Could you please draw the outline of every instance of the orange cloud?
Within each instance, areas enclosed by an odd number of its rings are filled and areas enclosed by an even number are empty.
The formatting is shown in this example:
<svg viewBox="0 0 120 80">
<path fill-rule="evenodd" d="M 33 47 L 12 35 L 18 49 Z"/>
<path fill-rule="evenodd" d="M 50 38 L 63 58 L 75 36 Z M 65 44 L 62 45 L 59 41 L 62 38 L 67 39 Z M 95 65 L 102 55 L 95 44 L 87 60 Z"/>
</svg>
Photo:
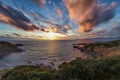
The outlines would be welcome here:
<svg viewBox="0 0 120 80">
<path fill-rule="evenodd" d="M 10 24 L 8 23 L 12 22 L 12 19 L 11 19 L 3 14 L 1 12 L 0 15 L 0 21 L 5 21 L 3 22 Z"/>
<path fill-rule="evenodd" d="M 110 6 L 106 5 L 103 5 L 97 2 L 97 0 L 65 0 L 65 3 L 68 10 L 70 14 L 70 18 L 72 19 L 76 19 L 80 27 L 79 26 L 79 31 L 82 32 L 88 32 L 92 30 L 95 26 L 100 24 L 101 23 L 106 22 L 113 18 L 115 13 L 114 12 L 115 6 L 116 8 L 116 3 L 114 3 L 114 2 L 109 5 Z"/>
<path fill-rule="evenodd" d="M 46 0 L 32 0 L 41 7 L 42 6 L 46 3 Z"/>
</svg>

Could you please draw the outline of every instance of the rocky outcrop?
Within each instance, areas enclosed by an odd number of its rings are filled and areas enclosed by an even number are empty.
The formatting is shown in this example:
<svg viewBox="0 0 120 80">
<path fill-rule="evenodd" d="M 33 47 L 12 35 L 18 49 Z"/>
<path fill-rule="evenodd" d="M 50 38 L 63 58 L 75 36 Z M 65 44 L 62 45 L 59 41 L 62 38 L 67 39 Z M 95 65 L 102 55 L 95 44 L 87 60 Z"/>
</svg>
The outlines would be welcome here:
<svg viewBox="0 0 120 80">
<path fill-rule="evenodd" d="M 22 44 L 13 44 L 9 42 L 5 41 L 0 41 L 0 57 L 8 54 L 14 52 L 22 52 L 24 50 L 17 48 L 20 46 L 22 46 Z"/>
<path fill-rule="evenodd" d="M 114 51 L 114 53 L 115 53 L 119 52 L 120 50 L 120 40 L 116 40 L 118 41 L 103 42 L 91 43 L 85 43 L 73 44 L 73 48 L 75 48 L 81 51 L 82 52 L 86 53 L 88 55 L 93 58 L 103 57 L 109 55 L 113 56 L 112 55 L 112 54 L 107 53 L 113 51 Z M 119 55 L 120 55 L 120 54 L 116 54 Z M 116 50 L 117 52 L 115 52 Z"/>
</svg>

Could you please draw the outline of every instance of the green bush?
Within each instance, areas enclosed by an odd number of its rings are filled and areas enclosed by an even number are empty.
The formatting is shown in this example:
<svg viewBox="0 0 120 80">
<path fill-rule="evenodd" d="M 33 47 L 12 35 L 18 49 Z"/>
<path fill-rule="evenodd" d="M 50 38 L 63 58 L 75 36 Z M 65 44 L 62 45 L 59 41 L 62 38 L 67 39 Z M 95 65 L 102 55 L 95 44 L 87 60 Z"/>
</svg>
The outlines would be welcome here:
<svg viewBox="0 0 120 80">
<path fill-rule="evenodd" d="M 113 57 L 111 58 L 107 58 L 91 60 L 82 60 L 78 58 L 77 59 L 72 61 L 72 62 L 65 64 L 58 70 L 42 70 L 37 67 L 33 66 L 20 66 L 16 67 L 13 69 L 9 71 L 3 76 L 2 80 L 120 80 L 120 57 Z"/>
</svg>

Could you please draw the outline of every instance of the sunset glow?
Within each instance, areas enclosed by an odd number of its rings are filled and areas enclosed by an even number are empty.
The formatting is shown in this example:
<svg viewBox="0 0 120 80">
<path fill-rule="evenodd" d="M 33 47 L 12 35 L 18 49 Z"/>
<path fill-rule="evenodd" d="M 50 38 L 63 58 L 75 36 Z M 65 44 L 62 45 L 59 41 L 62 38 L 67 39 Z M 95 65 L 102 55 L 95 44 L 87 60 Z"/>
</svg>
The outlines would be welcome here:
<svg viewBox="0 0 120 80">
<path fill-rule="evenodd" d="M 57 34 L 52 32 L 47 33 L 47 36 L 45 36 L 49 39 L 47 40 L 56 40 L 57 38 L 57 36 L 56 38 Z"/>
<path fill-rule="evenodd" d="M 89 38 L 99 38 L 108 36 L 109 37 L 119 37 L 119 26 L 120 20 L 119 22 L 120 16 L 120 5 L 116 3 L 120 3 L 119 2 L 118 0 L 112 0 L 108 1 L 102 0 L 91 0 L 93 1 L 87 0 L 40 0 L 28 0 L 30 1 L 22 0 L 23 1 L 17 0 L 12 0 L 14 1 L 8 0 L 0 0 L 0 36 L 4 37 L 21 38 L 31 39 L 50 40 L 55 40 L 70 39 Z M 31 33 L 33 32 L 34 34 Z"/>
</svg>

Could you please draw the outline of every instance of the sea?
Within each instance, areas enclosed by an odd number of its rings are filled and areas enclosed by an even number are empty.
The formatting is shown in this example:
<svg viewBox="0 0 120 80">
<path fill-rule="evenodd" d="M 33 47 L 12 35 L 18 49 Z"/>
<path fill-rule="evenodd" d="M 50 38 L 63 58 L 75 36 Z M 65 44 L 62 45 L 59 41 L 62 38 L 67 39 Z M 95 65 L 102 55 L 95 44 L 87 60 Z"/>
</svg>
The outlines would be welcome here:
<svg viewBox="0 0 120 80">
<path fill-rule="evenodd" d="M 61 63 L 66 62 L 71 62 L 69 61 L 76 59 L 74 58 L 80 57 L 84 59 L 88 56 L 84 53 L 80 52 L 80 50 L 75 50 L 74 51 L 73 46 L 72 44 L 76 41 L 74 40 L 11 40 L 8 42 L 10 42 L 14 44 L 15 44 L 19 43 L 25 45 L 18 48 L 22 49 L 25 50 L 25 51 L 17 53 L 18 52 L 7 54 L 9 55 L 4 56 L 0 58 L 0 70 L 3 69 L 8 69 L 12 68 L 16 66 L 23 65 L 34 65 L 38 64 L 51 65 L 51 63 L 54 64 L 54 68 L 57 68 Z M 102 39 L 101 41 L 103 41 Z"/>
<path fill-rule="evenodd" d="M 26 40 L 22 41 L 23 40 L 17 41 L 19 40 L 15 41 L 17 40 L 13 41 L 15 40 L 11 41 L 13 40 L 9 41 L 10 42 L 14 44 L 15 44 L 19 43 L 25 45 L 18 48 L 25 50 L 24 52 L 16 53 L 11 53 L 7 55 L 0 58 L 0 69 L 3 69 L 12 68 L 19 65 L 30 65 L 41 64 L 41 63 L 45 65 L 47 65 L 52 62 L 56 65 L 56 66 L 65 61 L 69 61 L 75 58 L 76 57 L 77 57 L 74 53 L 74 51 L 72 47 L 72 45 L 73 41 L 71 40 L 62 40 L 60 41 L 56 40 L 58 41 L 53 40 L 52 42 L 52 40 L 38 41 L 35 40 L 31 41 Z"/>
</svg>

